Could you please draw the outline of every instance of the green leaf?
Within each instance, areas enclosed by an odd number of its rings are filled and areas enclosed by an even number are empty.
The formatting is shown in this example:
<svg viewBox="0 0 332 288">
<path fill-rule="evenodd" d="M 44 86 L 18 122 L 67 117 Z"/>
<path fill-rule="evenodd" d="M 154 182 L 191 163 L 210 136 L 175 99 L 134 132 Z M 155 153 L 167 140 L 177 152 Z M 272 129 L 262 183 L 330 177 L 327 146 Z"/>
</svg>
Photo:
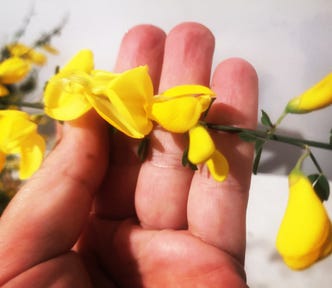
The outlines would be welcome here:
<svg viewBox="0 0 332 288">
<path fill-rule="evenodd" d="M 322 202 L 328 200 L 330 192 L 329 184 L 327 178 L 322 174 L 311 174 L 313 175 L 309 175 L 308 177 L 311 182 L 314 189 L 318 197 L 319 197 Z"/>
<path fill-rule="evenodd" d="M 242 132 L 238 133 L 238 135 L 240 138 L 242 140 L 246 142 L 256 142 L 258 138 L 254 135 L 247 132 Z"/>
<path fill-rule="evenodd" d="M 270 118 L 267 113 L 263 110 L 261 110 L 262 114 L 261 119 L 261 123 L 265 126 L 270 127 L 268 128 L 273 128 L 274 126 Z"/>
<path fill-rule="evenodd" d="M 255 156 L 253 166 L 253 174 L 255 174 L 256 175 L 258 170 L 259 164 L 261 158 L 262 150 L 263 152 L 263 147 L 265 143 L 265 141 L 261 140 L 257 140 L 255 144 Z"/>
</svg>

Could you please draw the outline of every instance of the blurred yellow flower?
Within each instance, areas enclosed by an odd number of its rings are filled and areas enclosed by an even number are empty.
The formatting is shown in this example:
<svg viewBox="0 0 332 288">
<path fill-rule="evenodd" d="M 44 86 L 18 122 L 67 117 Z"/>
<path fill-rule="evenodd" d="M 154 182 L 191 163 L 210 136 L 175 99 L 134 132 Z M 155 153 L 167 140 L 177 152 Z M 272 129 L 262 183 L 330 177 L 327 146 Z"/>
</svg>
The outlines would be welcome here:
<svg viewBox="0 0 332 288">
<path fill-rule="evenodd" d="M 229 166 L 226 158 L 217 150 L 213 141 L 210 135 L 206 129 L 201 125 L 197 125 L 189 130 L 189 142 L 188 159 L 191 163 L 196 164 L 206 163 L 207 166 L 211 174 L 216 181 L 224 181 L 228 174 L 229 170 Z"/>
<path fill-rule="evenodd" d="M 55 55 L 59 54 L 59 51 L 54 47 L 48 43 L 47 43 L 43 45 L 42 44 L 41 48 L 50 53 Z"/>
<path fill-rule="evenodd" d="M 150 110 L 150 117 L 168 131 L 178 133 L 184 133 L 196 125 L 200 118 L 202 113 L 208 109 L 211 103 L 211 100 L 215 95 L 213 91 L 207 87 L 199 85 L 179 85 L 181 86 L 176 86 L 167 90 L 162 94 L 154 96 L 152 105 Z"/>
<path fill-rule="evenodd" d="M 30 71 L 31 67 L 29 63 L 26 61 L 18 57 L 12 57 L 7 59 L 0 63 L 0 83 L 5 84 L 13 84 L 18 82 L 24 79 Z"/>
<path fill-rule="evenodd" d="M 332 236 L 331 223 L 324 206 L 315 192 L 310 181 L 299 169 L 295 168 L 289 175 L 289 197 L 287 207 L 277 235 L 276 246 L 279 252 L 288 266 L 293 269 L 303 269 L 311 265 L 320 259 L 331 253 L 332 249 Z"/>
<path fill-rule="evenodd" d="M 9 94 L 9 90 L 3 85 L 0 84 L 0 97 L 1 97 L 5 96 Z"/>
<path fill-rule="evenodd" d="M 6 155 L 20 155 L 20 160 L 19 175 L 20 179 L 27 179 L 39 168 L 42 162 L 45 149 L 45 140 L 37 133 L 37 124 L 31 121 L 28 114 L 24 112 L 15 110 L 0 110 L 0 172 L 4 167 L 6 159 Z"/>
<path fill-rule="evenodd" d="M 153 85 L 146 66 L 141 66 L 118 74 L 97 70 L 93 70 L 93 53 L 89 50 L 82 50 L 56 75 L 50 79 L 44 93 L 45 112 L 54 119 L 66 121 L 75 119 L 81 116 L 93 107 L 98 114 L 117 129 L 129 136 L 135 138 L 142 138 L 150 132 L 152 128 L 152 122 L 148 117 L 147 110 L 150 105 L 153 94 Z"/>
<path fill-rule="evenodd" d="M 31 47 L 25 45 L 21 43 L 16 43 L 14 44 L 8 45 L 7 48 L 9 52 L 12 57 L 17 57 L 30 61 L 34 64 L 39 65 L 43 65 L 46 63 L 47 59 L 45 55 L 37 51 Z"/>
<path fill-rule="evenodd" d="M 289 101 L 286 107 L 286 112 L 291 113 L 307 113 L 319 109 L 323 108 L 332 104 L 332 73 L 330 73 L 319 82 L 312 87 L 308 90 L 299 96 L 294 98 Z"/>
</svg>

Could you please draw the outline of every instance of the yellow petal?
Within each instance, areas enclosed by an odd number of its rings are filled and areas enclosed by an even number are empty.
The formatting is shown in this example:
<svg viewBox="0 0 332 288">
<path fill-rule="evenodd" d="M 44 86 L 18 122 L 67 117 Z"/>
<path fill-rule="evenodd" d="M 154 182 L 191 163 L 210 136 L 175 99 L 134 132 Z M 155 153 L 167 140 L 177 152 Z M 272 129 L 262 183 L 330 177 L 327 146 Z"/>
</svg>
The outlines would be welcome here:
<svg viewBox="0 0 332 288">
<path fill-rule="evenodd" d="M 107 72 L 109 71 L 97 70 L 92 70 L 90 76 L 91 74 L 92 83 L 91 90 L 92 94 L 96 94 L 101 95 L 101 94 L 105 95 L 109 89 L 110 82 L 121 75 L 122 74 Z"/>
<path fill-rule="evenodd" d="M 286 107 L 286 111 L 289 113 L 305 113 L 313 111 L 319 109 L 323 108 L 332 104 L 332 73 L 328 75 L 308 90 L 299 96 L 294 98 L 290 100 Z"/>
<path fill-rule="evenodd" d="M 51 45 L 47 43 L 43 45 L 42 48 L 43 49 L 48 52 L 55 55 L 59 54 L 59 52 L 56 48 Z"/>
<path fill-rule="evenodd" d="M 16 43 L 12 45 L 10 45 L 7 47 L 9 51 L 12 56 L 19 57 L 32 62 L 35 64 L 39 65 L 43 65 L 46 63 L 47 59 L 45 55 L 37 51 L 31 47 L 25 45 L 21 43 Z"/>
<path fill-rule="evenodd" d="M 30 66 L 28 62 L 18 57 L 12 57 L 7 59 L 0 63 L 0 82 L 4 84 L 13 84 L 18 82 L 22 80 L 26 77 L 30 70 Z"/>
<path fill-rule="evenodd" d="M 212 90 L 207 87 L 199 85 L 179 85 L 181 86 L 176 86 L 167 90 L 162 94 L 154 97 L 150 113 L 150 117 L 168 131 L 178 133 L 182 133 L 187 131 L 196 125 L 202 113 L 207 110 L 211 102 L 211 99 L 214 94 Z"/>
<path fill-rule="evenodd" d="M 171 132 L 178 133 L 183 133 L 187 131 L 197 124 L 203 111 L 203 107 L 198 99 L 194 97 L 182 97 L 180 98 L 175 98 L 168 101 L 156 102 L 152 104 L 151 113 L 150 117 L 165 129 Z"/>
<path fill-rule="evenodd" d="M 0 84 L 0 97 L 1 97 L 5 96 L 9 94 L 9 90 L 4 86 Z"/>
<path fill-rule="evenodd" d="M 217 181 L 221 182 L 225 180 L 229 172 L 229 165 L 227 159 L 217 150 L 215 150 L 215 151 L 209 160 L 206 161 L 206 164 L 213 178 Z"/>
<path fill-rule="evenodd" d="M 1 150 L 0 153 L 0 172 L 1 172 L 5 165 L 6 160 L 6 156 Z"/>
<path fill-rule="evenodd" d="M 30 51 L 27 58 L 24 58 L 30 60 L 32 62 L 37 65 L 44 65 L 47 61 L 47 57 L 43 54 L 34 50 L 30 50 Z"/>
<path fill-rule="evenodd" d="M 33 134 L 23 142 L 21 146 L 19 176 L 22 180 L 26 179 L 30 177 L 38 170 L 42 163 L 45 150 L 45 141 L 39 134 Z"/>
<path fill-rule="evenodd" d="M 199 164 L 204 162 L 208 160 L 216 150 L 214 143 L 210 135 L 206 129 L 202 126 L 201 125 L 197 125 L 189 130 L 189 143 L 188 158 L 191 163 L 195 164 Z"/>
<path fill-rule="evenodd" d="M 14 117 L 14 118 L 18 117 L 23 118 L 29 120 L 27 119 L 31 119 L 30 118 L 29 114 L 23 111 L 17 110 L 11 110 L 7 109 L 9 110 L 0 110 L 0 119 L 6 117 Z"/>
<path fill-rule="evenodd" d="M 135 138 L 142 138 L 152 130 L 152 122 L 148 119 L 147 108 L 150 104 L 153 93 L 153 88 L 151 79 L 148 73 L 147 67 L 142 66 L 127 71 L 114 78 L 114 80 L 110 82 L 105 95 L 90 95 L 88 98 L 91 104 L 104 119 L 117 129 L 129 136 Z"/>
<path fill-rule="evenodd" d="M 37 125 L 29 120 L 29 116 L 26 112 L 11 110 L 2 110 L 0 113 L 0 146 L 2 151 L 7 154 L 13 153 L 13 151 L 19 147 L 21 142 L 32 133 L 37 130 Z"/>
<path fill-rule="evenodd" d="M 199 85 L 179 85 L 171 88 L 163 92 L 160 96 L 170 98 L 176 97 L 193 96 L 198 96 L 207 95 L 211 97 L 215 95 L 215 93 L 209 88 L 205 86 Z"/>
<path fill-rule="evenodd" d="M 277 235 L 276 246 L 279 252 L 288 266 L 293 269 L 302 269 L 308 267 L 321 258 L 330 253 L 332 249 L 331 240 L 331 224 L 329 218 L 323 205 L 313 189 L 312 185 L 308 178 L 297 169 L 292 171 L 289 176 L 289 197 L 287 207 Z"/>
<path fill-rule="evenodd" d="M 61 72 L 66 71 L 79 71 L 87 73 L 91 72 L 94 66 L 94 62 L 92 50 L 85 49 L 80 51 L 60 70 Z"/>
<path fill-rule="evenodd" d="M 8 45 L 7 48 L 11 56 L 20 57 L 28 52 L 31 48 L 32 47 L 27 47 L 27 46 L 21 43 L 14 43 L 16 44 Z"/>
<path fill-rule="evenodd" d="M 89 74 L 92 70 L 94 65 L 93 62 L 93 53 L 89 50 L 81 50 L 61 69 L 59 73 L 51 78 L 48 83 L 44 92 L 45 112 L 52 118 L 59 120 L 66 121 L 76 119 L 84 114 L 91 109 L 91 105 L 87 99 L 87 94 L 91 93 L 91 78 Z"/>
<path fill-rule="evenodd" d="M 90 90 L 90 77 L 84 72 L 77 71 L 72 73 L 62 72 L 52 77 L 49 81 L 45 89 L 44 94 L 45 113 L 55 119 L 65 121 L 76 119 L 84 114 L 92 108 L 86 97 Z"/>
<path fill-rule="evenodd" d="M 0 165 L 4 166 L 4 154 L 10 155 L 11 154 L 20 154 L 21 158 L 19 175 L 21 179 L 25 179 L 31 176 L 39 167 L 41 163 L 45 149 L 45 140 L 37 133 L 37 126 L 34 122 L 30 121 L 29 115 L 27 113 L 20 111 L 2 110 L 4 111 L 0 111 L 0 158 Z"/>
</svg>

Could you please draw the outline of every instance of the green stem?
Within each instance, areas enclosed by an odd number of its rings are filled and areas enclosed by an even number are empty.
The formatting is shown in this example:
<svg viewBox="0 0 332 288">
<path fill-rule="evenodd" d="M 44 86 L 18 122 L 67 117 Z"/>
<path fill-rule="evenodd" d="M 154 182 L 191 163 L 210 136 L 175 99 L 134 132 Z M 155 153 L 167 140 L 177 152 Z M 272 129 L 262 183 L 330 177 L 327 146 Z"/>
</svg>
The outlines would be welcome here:
<svg viewBox="0 0 332 288">
<path fill-rule="evenodd" d="M 276 127 L 279 126 L 282 121 L 287 115 L 288 114 L 286 110 L 280 115 L 280 116 L 277 120 L 275 124 L 274 125 L 274 129 L 278 128 Z"/>
<path fill-rule="evenodd" d="M 39 109 L 43 110 L 44 109 L 44 105 L 42 103 L 38 102 L 31 103 L 27 102 L 17 102 L 15 103 L 9 103 L 12 105 L 20 107 L 32 108 Z"/>
<path fill-rule="evenodd" d="M 236 133 L 237 134 L 241 133 L 245 133 L 257 138 L 264 140 L 268 140 L 286 143 L 304 148 L 305 145 L 312 147 L 320 148 L 321 149 L 332 150 L 332 144 L 304 139 L 303 139 L 275 134 L 270 134 L 270 132 L 259 130 L 246 129 L 244 128 L 229 126 L 213 124 L 214 123 L 204 123 L 210 129 L 232 133 Z"/>
<path fill-rule="evenodd" d="M 305 146 L 304 149 L 305 149 L 303 153 L 298 160 L 294 168 L 294 170 L 299 170 L 300 172 L 303 163 L 306 158 L 310 155 L 311 156 L 312 154 L 309 147 L 307 146 Z"/>
<path fill-rule="evenodd" d="M 318 162 L 315 157 L 311 151 L 309 151 L 309 155 L 317 170 L 318 170 L 319 174 L 323 174 L 323 172 Z"/>
</svg>

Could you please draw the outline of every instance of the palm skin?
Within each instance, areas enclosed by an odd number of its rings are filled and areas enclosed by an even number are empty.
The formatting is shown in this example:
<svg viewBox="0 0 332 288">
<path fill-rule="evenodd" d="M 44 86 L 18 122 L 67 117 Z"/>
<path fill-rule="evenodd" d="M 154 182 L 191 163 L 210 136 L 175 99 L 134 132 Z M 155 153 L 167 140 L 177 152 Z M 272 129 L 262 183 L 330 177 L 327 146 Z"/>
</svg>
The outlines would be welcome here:
<svg viewBox="0 0 332 288">
<path fill-rule="evenodd" d="M 203 166 L 197 173 L 181 165 L 182 152 L 186 144 L 183 135 L 172 135 L 157 127 L 151 136 L 150 150 L 146 161 L 142 164 L 137 158 L 135 152 L 137 141 L 129 140 L 119 133 L 110 135 L 107 125 L 90 111 L 83 117 L 60 128 L 58 145 L 47 158 L 42 168 L 22 188 L 12 201 L 0 220 L 0 283 L 4 287 L 213 287 L 246 287 L 243 267 L 245 247 L 245 216 L 251 172 L 252 150 L 251 145 L 243 143 L 234 135 L 217 135 L 216 144 L 229 160 L 231 169 L 228 179 L 222 183 L 215 183 Z M 143 24 L 133 28 L 124 36 L 115 70 L 122 71 L 138 65 L 147 64 L 155 87 L 161 91 L 178 84 L 198 84 L 209 85 L 214 39 L 210 31 L 201 25 L 194 23 L 185 23 L 177 26 L 167 36 L 158 28 Z M 218 96 L 209 114 L 209 121 L 252 128 L 256 126 L 257 104 L 257 79 L 254 69 L 246 62 L 239 59 L 230 59 L 218 65 L 212 77 L 211 86 Z"/>
</svg>

